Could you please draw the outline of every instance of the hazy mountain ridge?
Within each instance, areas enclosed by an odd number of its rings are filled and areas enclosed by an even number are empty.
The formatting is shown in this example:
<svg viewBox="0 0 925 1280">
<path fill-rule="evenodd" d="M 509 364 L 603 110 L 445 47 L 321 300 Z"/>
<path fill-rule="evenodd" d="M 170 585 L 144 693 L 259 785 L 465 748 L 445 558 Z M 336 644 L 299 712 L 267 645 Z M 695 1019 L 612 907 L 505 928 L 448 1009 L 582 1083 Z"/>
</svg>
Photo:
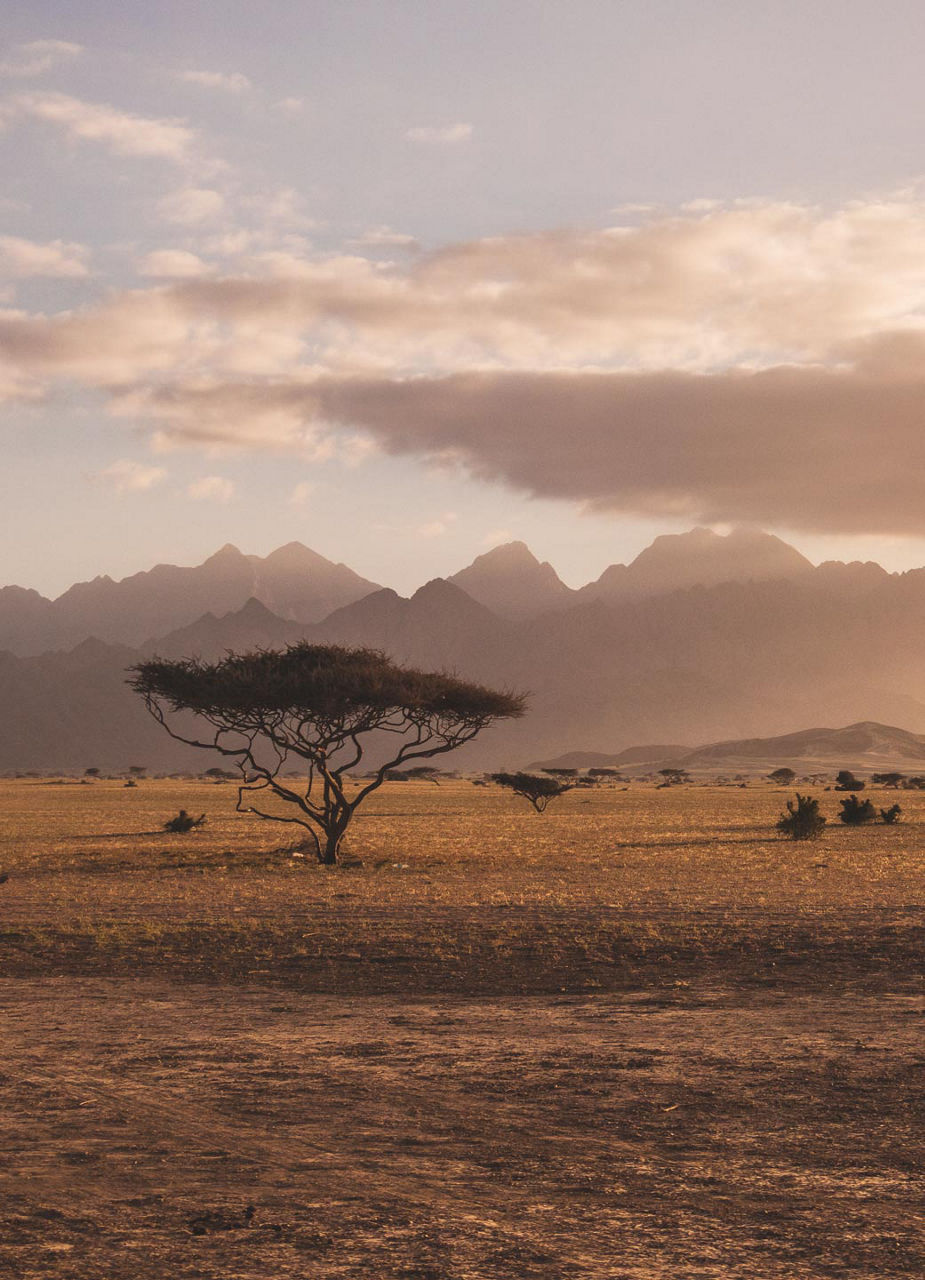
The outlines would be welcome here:
<svg viewBox="0 0 925 1280">
<path fill-rule="evenodd" d="M 533 768 L 561 768 L 622 767 L 651 771 L 666 767 L 676 767 L 695 772 L 740 769 L 755 772 L 785 766 L 807 773 L 843 768 L 873 771 L 884 771 L 901 766 L 920 772 L 925 764 L 925 735 L 873 721 L 865 721 L 838 728 L 814 728 L 768 738 L 754 738 L 716 742 L 692 749 L 660 746 L 637 747 L 612 755 L 596 753 L 569 753 L 554 759 L 534 762 Z"/>
<path fill-rule="evenodd" d="M 379 647 L 404 663 L 450 670 L 491 685 L 528 692 L 530 712 L 522 721 L 499 725 L 458 757 L 460 766 L 512 765 L 573 751 L 615 756 L 639 743 L 719 743 L 787 732 L 801 724 L 899 723 L 925 733 L 925 571 L 895 576 L 860 565 L 856 590 L 854 566 L 807 568 L 798 563 L 795 577 L 695 585 L 617 600 L 593 599 L 574 591 L 559 605 L 530 618 L 501 617 L 451 580 L 435 579 L 406 599 L 387 587 L 365 593 L 313 623 L 280 616 L 253 595 L 229 609 L 201 610 L 196 619 L 126 648 L 89 640 L 76 649 L 31 657 L 0 656 L 0 715 L 16 729 L 0 746 L 1 768 L 75 768 L 92 763 L 108 768 L 138 762 L 161 768 L 191 764 L 189 751 L 181 752 L 148 718 L 124 683 L 124 668 L 146 655 L 219 657 L 228 650 L 282 646 L 299 639 Z M 218 557 L 237 576 L 246 557 L 228 547 Z M 668 547 L 676 562 L 685 545 L 682 538 Z M 495 582 L 505 555 L 488 564 Z M 526 548 L 516 547 L 509 559 L 524 562 Z M 282 559 L 302 555 L 290 548 Z"/>
<path fill-rule="evenodd" d="M 72 646 L 92 635 L 108 642 L 136 645 L 191 624 L 209 611 L 218 616 L 240 609 L 251 597 L 257 599 L 280 617 L 301 622 L 318 622 L 334 610 L 377 589 L 377 585 L 361 577 L 346 565 L 334 563 L 298 543 L 289 543 L 264 558 L 246 555 L 229 543 L 197 567 L 159 565 L 116 582 L 106 575 L 73 586 L 53 601 L 15 587 L 0 590 L 0 646 L 24 656 Z"/>
<path fill-rule="evenodd" d="M 93 635 L 107 642 L 137 646 L 191 624 L 208 612 L 219 617 L 241 608 L 253 597 L 282 619 L 311 624 L 383 588 L 295 541 L 263 557 L 245 554 L 229 543 L 197 567 L 160 564 L 116 582 L 106 575 L 74 585 L 53 601 L 19 585 L 0 588 L 0 646 L 24 657 L 72 646 Z M 865 590 L 877 587 L 871 571 L 891 579 L 879 566 L 821 566 L 817 571 L 801 554 L 773 535 L 738 529 L 723 537 L 705 528 L 682 534 L 660 536 L 628 565 L 611 565 L 596 581 L 574 591 L 563 583 L 549 562 L 540 562 L 522 542 L 507 543 L 477 557 L 474 562 L 445 580 L 503 618 L 520 621 L 587 602 L 616 603 L 730 581 L 766 581 L 819 573 L 831 590 L 853 590 L 863 574 Z"/>
</svg>

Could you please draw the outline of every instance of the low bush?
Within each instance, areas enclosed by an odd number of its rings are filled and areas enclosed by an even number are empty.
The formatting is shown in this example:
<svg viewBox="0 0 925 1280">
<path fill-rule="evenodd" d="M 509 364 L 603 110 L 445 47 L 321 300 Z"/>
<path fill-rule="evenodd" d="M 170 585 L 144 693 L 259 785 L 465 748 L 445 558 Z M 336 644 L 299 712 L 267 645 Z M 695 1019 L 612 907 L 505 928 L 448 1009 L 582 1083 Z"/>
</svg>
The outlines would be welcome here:
<svg viewBox="0 0 925 1280">
<path fill-rule="evenodd" d="M 777 828 L 780 833 L 796 840 L 816 839 L 822 832 L 828 820 L 819 813 L 819 802 L 817 798 L 797 793 L 795 801 L 786 801 L 787 812 L 778 819 Z"/>
<path fill-rule="evenodd" d="M 839 816 L 841 822 L 850 825 L 861 825 L 874 821 L 877 815 L 873 803 L 868 799 L 861 801 L 853 794 L 840 801 L 841 809 Z"/>
<path fill-rule="evenodd" d="M 177 815 L 163 824 L 163 830 L 173 833 L 184 833 L 204 825 L 206 821 L 206 814 L 201 814 L 198 818 L 194 818 L 182 808 Z"/>
</svg>

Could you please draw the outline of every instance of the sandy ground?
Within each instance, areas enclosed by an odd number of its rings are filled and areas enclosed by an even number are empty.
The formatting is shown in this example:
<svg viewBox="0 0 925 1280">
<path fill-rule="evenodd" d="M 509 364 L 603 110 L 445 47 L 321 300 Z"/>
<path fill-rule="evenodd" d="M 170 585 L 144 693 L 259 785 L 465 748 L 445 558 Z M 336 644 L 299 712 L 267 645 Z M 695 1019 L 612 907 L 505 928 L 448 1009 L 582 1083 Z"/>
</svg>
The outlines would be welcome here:
<svg viewBox="0 0 925 1280">
<path fill-rule="evenodd" d="M 746 991 L 706 985 L 650 992 L 485 999 L 341 997 L 262 987 L 63 977 L 1 979 L 3 1108 L 0 1129 L 0 1273 L 18 1277 L 117 1278 L 400 1277 L 434 1280 L 491 1277 L 738 1278 L 920 1277 L 925 1269 L 922 1163 L 923 1001 L 910 993 Z"/>
</svg>

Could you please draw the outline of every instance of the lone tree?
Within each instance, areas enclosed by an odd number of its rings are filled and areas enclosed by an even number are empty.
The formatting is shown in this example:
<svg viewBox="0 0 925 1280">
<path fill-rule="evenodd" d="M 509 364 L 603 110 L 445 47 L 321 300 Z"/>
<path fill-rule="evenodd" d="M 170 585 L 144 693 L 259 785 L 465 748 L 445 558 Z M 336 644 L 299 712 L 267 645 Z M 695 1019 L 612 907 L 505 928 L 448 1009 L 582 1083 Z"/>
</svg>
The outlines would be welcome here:
<svg viewBox="0 0 925 1280">
<path fill-rule="evenodd" d="M 769 780 L 780 785 L 789 786 L 796 779 L 796 774 L 794 770 L 788 767 L 780 767 L 771 772 L 768 776 Z"/>
<path fill-rule="evenodd" d="M 130 686 L 143 697 L 148 711 L 177 741 L 215 751 L 235 761 L 241 774 L 236 809 L 271 820 L 299 824 L 310 834 L 319 863 L 335 864 L 340 842 L 358 806 L 400 764 L 446 753 L 472 740 L 495 720 L 522 716 L 526 705 L 523 695 L 499 692 L 448 675 L 401 668 L 379 651 L 302 643 L 284 649 L 232 654 L 217 662 L 153 659 L 131 667 Z M 348 777 L 373 743 L 389 757 L 354 791 Z M 211 728 L 205 740 L 168 723 L 170 713 L 192 712 Z M 305 763 L 308 778 L 305 787 L 280 780 L 295 756 Z M 264 799 L 287 806 L 289 812 L 266 812 L 262 806 Z"/>
<path fill-rule="evenodd" d="M 491 780 L 500 786 L 509 789 L 529 802 L 537 812 L 542 813 L 550 801 L 573 789 L 571 785 L 565 784 L 550 776 L 540 776 L 522 772 L 514 773 L 499 772 L 490 775 Z"/>
</svg>

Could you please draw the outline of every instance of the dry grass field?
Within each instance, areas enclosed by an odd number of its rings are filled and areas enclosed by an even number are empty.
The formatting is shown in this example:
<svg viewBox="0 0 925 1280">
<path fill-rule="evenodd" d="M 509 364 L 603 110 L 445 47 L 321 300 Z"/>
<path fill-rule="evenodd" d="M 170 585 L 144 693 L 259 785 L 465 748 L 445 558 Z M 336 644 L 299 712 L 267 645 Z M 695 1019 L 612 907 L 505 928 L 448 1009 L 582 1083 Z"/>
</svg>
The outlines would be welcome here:
<svg viewBox="0 0 925 1280">
<path fill-rule="evenodd" d="M 773 828 L 788 793 L 768 786 L 573 791 L 540 816 L 511 795 L 463 782 L 390 784 L 370 800 L 347 837 L 346 865 L 324 871 L 294 849 L 295 830 L 234 814 L 234 786 L 194 782 L 68 784 L 0 782 L 0 976 L 4 1105 L 0 1117 L 0 1274 L 85 1280 L 109 1277 L 481 1280 L 496 1277 L 732 1278 L 919 1277 L 925 1269 L 922 1157 L 923 1082 L 922 922 L 925 793 L 902 793 L 903 823 L 850 830 L 836 823 L 814 844 L 779 840 Z M 209 816 L 203 830 L 171 837 L 160 826 L 181 807 Z M 822 809 L 834 819 L 838 796 L 825 794 Z"/>
</svg>

